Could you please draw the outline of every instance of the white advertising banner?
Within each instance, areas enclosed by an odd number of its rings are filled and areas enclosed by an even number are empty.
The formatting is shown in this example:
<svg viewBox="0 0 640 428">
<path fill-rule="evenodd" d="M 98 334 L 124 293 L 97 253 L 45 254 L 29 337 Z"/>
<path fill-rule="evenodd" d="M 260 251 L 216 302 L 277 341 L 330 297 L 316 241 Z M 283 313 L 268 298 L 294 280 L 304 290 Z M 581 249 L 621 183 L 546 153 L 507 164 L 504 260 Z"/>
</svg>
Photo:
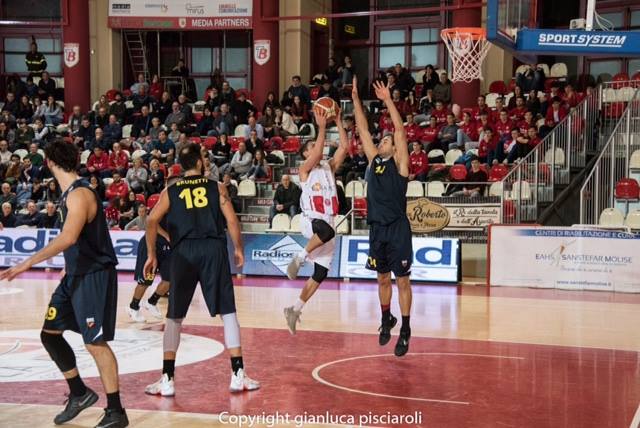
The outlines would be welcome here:
<svg viewBox="0 0 640 428">
<path fill-rule="evenodd" d="M 109 18 L 108 23 L 111 28 L 164 29 L 184 29 L 188 30 L 207 29 L 222 29 L 243 28 L 248 29 L 252 27 L 253 0 L 109 0 Z"/>
<path fill-rule="evenodd" d="M 5 228 L 0 233 L 0 266 L 5 267 L 14 266 L 40 250 L 59 234 L 58 229 L 43 229 Z M 134 271 L 135 267 L 138 243 L 144 233 L 139 231 L 109 231 L 119 263 L 117 267 L 118 271 Z M 64 268 L 64 260 L 62 254 L 39 264 L 35 267 L 44 268 Z"/>
<path fill-rule="evenodd" d="M 442 282 L 458 282 L 460 278 L 461 267 L 460 256 L 460 243 L 458 239 L 436 238 L 424 238 L 414 237 L 412 241 L 414 258 L 411 270 L 411 279 L 417 281 Z M 363 279 L 376 279 L 376 272 L 364 268 L 368 258 L 369 243 L 368 236 L 343 236 L 341 245 L 340 276 L 344 278 Z"/>
<path fill-rule="evenodd" d="M 489 240 L 489 285 L 552 288 L 578 290 L 595 290 L 629 292 L 640 292 L 640 235 L 605 230 L 526 226 L 505 226 L 499 225 L 490 227 Z"/>
</svg>

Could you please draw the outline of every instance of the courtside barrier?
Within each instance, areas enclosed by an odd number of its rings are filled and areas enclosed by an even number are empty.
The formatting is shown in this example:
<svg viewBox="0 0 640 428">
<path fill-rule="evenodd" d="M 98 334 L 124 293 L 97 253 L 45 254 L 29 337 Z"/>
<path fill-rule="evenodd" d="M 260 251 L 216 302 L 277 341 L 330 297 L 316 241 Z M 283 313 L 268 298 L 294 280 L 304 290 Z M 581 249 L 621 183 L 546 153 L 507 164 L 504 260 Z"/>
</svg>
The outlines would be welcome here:
<svg viewBox="0 0 640 428">
<path fill-rule="evenodd" d="M 605 291 L 640 292 L 640 235 L 611 230 L 594 229 L 528 226 L 492 225 L 489 230 L 489 270 L 488 281 L 489 285 L 523 287 L 554 288 L 572 290 L 600 290 Z"/>
</svg>

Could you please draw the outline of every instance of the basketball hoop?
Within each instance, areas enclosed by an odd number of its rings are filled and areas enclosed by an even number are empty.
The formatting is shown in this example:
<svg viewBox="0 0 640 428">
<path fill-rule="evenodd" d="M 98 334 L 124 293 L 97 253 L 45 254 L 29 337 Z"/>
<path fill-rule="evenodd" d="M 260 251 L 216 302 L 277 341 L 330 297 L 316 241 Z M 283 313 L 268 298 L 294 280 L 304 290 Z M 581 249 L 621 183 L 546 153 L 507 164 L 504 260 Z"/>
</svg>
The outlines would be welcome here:
<svg viewBox="0 0 640 428">
<path fill-rule="evenodd" d="M 486 33 L 484 28 L 467 27 L 459 27 L 441 30 L 441 36 L 448 49 L 453 67 L 451 78 L 452 81 L 459 81 L 470 82 L 476 79 L 482 79 L 482 72 L 481 67 L 489 49 L 489 44 L 486 38 Z"/>
</svg>

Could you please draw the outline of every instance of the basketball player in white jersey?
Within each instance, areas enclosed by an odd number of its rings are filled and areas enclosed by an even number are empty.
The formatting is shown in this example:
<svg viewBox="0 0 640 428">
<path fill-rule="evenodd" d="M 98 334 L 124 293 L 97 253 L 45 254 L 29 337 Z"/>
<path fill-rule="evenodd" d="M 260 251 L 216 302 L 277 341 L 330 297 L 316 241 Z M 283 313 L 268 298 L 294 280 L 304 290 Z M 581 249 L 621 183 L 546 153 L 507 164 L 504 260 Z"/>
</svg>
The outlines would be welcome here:
<svg viewBox="0 0 640 428">
<path fill-rule="evenodd" d="M 295 279 L 301 266 L 307 261 L 314 263 L 314 273 L 307 281 L 294 305 L 284 309 L 284 313 L 289 330 L 294 335 L 296 331 L 296 326 L 299 321 L 302 308 L 315 292 L 328 273 L 335 250 L 335 218 L 339 211 L 335 174 L 336 169 L 340 167 L 348 153 L 348 139 L 338 110 L 335 122 L 339 132 L 340 144 L 333 157 L 329 160 L 323 160 L 323 155 L 327 118 L 324 110 L 315 116 L 319 128 L 317 140 L 307 142 L 301 147 L 299 152 L 304 160 L 303 164 L 299 169 L 300 182 L 302 190 L 300 205 L 302 210 L 301 229 L 303 236 L 309 240 L 305 248 L 298 255 L 293 258 L 288 267 L 287 274 L 290 279 Z"/>
</svg>

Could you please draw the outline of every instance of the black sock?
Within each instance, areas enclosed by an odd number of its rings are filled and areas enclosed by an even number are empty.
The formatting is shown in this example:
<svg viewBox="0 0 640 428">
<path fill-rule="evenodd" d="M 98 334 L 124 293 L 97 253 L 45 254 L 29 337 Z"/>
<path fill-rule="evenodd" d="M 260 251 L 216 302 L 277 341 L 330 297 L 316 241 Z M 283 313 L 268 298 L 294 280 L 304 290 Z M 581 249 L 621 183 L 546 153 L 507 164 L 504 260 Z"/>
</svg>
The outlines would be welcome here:
<svg viewBox="0 0 640 428">
<path fill-rule="evenodd" d="M 83 396 L 87 391 L 86 387 L 79 375 L 72 378 L 67 378 L 66 380 L 69 386 L 71 395 L 78 397 Z"/>
<path fill-rule="evenodd" d="M 231 364 L 234 375 L 235 373 L 236 375 L 239 369 L 243 369 L 243 359 L 240 355 L 240 357 L 231 357 Z"/>
<path fill-rule="evenodd" d="M 137 310 L 136 311 L 140 309 L 139 302 L 140 304 L 140 299 L 133 298 L 130 304 L 130 308 L 133 310 Z"/>
<path fill-rule="evenodd" d="M 175 360 L 163 360 L 163 369 L 162 373 L 165 374 L 165 372 L 170 380 L 174 378 L 175 370 Z"/>
<path fill-rule="evenodd" d="M 401 333 L 402 332 L 406 332 L 410 334 L 411 331 L 410 326 L 410 316 L 404 316 L 403 314 L 402 319 Z"/>
<path fill-rule="evenodd" d="M 148 299 L 148 303 L 155 306 L 156 305 L 158 301 L 162 296 L 154 292 L 150 298 Z"/>
<path fill-rule="evenodd" d="M 383 320 L 388 320 L 391 318 L 390 305 L 381 305 L 382 319 Z"/>
<path fill-rule="evenodd" d="M 117 392 L 109 393 L 107 395 L 107 408 L 110 409 L 121 410 L 123 409 L 121 404 L 119 391 L 115 391 Z"/>
</svg>

